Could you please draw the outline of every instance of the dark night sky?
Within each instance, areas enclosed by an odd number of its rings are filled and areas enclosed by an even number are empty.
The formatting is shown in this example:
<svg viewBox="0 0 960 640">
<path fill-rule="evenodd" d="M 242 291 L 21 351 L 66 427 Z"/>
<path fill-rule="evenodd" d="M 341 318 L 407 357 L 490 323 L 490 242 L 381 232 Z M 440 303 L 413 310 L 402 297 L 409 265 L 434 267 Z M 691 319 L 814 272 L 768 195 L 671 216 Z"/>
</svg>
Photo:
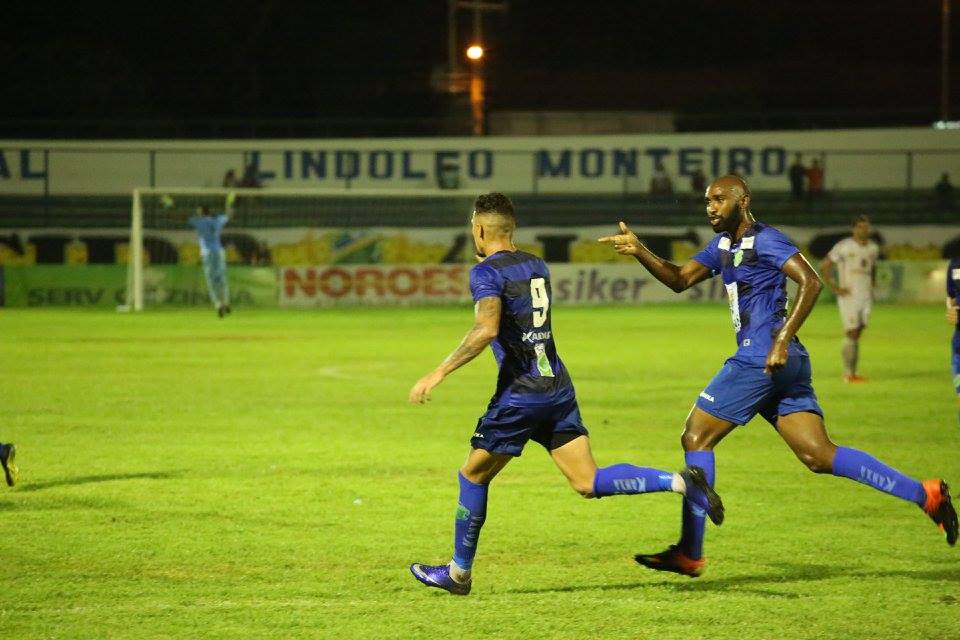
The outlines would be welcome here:
<svg viewBox="0 0 960 640">
<path fill-rule="evenodd" d="M 196 2 L 131 3 L 119 10 L 96 3 L 75 3 L 67 9 L 53 9 L 51 4 L 22 2 L 5 8 L 2 53 L 3 114 L 13 118 L 148 117 L 428 117 L 442 114 L 444 99 L 430 90 L 430 72 L 446 60 L 446 0 L 411 2 Z M 491 14 L 483 20 L 489 39 L 489 96 L 491 108 L 540 109 L 676 109 L 689 112 L 776 109 L 926 109 L 935 114 L 939 96 L 940 0 L 672 1 L 661 0 L 553 2 L 511 0 L 509 14 Z M 464 35 L 470 32 L 469 16 L 465 11 L 460 22 Z"/>
</svg>

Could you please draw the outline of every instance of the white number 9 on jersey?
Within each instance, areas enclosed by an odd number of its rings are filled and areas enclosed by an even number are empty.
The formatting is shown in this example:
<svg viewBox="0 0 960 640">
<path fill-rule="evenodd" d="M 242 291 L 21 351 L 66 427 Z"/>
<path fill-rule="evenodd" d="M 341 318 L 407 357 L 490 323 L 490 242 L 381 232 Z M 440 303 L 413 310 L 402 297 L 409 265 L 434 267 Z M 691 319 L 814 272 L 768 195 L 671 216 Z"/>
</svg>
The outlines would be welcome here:
<svg viewBox="0 0 960 640">
<path fill-rule="evenodd" d="M 550 301 L 546 291 L 544 278 L 534 278 L 530 280 L 530 284 L 532 303 L 532 317 L 533 327 L 536 328 L 543 326 L 547 318 Z"/>
</svg>

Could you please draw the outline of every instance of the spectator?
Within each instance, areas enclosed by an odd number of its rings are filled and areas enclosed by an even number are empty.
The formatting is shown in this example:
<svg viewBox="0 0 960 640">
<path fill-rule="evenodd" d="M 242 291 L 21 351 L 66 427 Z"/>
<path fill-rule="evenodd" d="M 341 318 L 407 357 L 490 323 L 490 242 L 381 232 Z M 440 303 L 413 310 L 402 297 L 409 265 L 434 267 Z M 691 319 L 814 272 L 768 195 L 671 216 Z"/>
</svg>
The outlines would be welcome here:
<svg viewBox="0 0 960 640">
<path fill-rule="evenodd" d="M 225 174 L 222 181 L 222 188 L 234 188 L 239 186 L 239 184 L 236 175 L 235 170 L 231 168 Z"/>
<path fill-rule="evenodd" d="M 672 182 L 669 176 L 663 167 L 662 163 L 658 162 L 655 167 L 651 177 L 650 188 L 650 194 L 656 196 L 669 196 L 673 194 Z"/>
<path fill-rule="evenodd" d="M 824 178 L 824 169 L 820 166 L 819 161 L 815 159 L 806 171 L 807 185 L 808 196 L 812 199 L 820 198 L 823 194 Z"/>
<path fill-rule="evenodd" d="M 702 197 L 706 188 L 706 177 L 702 170 L 698 167 L 690 176 L 690 180 L 691 190 L 695 196 Z"/>
<path fill-rule="evenodd" d="M 803 165 L 801 153 L 795 155 L 793 164 L 789 167 L 788 172 L 791 188 L 791 193 L 793 201 L 799 201 L 803 199 L 804 191 L 804 184 L 807 174 L 807 168 Z"/>
<path fill-rule="evenodd" d="M 263 185 L 260 182 L 258 174 L 258 166 L 254 162 L 245 167 L 243 176 L 240 182 L 239 186 L 243 188 L 259 188 Z"/>
<path fill-rule="evenodd" d="M 934 189 L 936 197 L 938 208 L 945 210 L 950 210 L 954 208 L 954 187 L 950 182 L 948 173 L 943 173 L 939 182 L 937 182 Z"/>
</svg>

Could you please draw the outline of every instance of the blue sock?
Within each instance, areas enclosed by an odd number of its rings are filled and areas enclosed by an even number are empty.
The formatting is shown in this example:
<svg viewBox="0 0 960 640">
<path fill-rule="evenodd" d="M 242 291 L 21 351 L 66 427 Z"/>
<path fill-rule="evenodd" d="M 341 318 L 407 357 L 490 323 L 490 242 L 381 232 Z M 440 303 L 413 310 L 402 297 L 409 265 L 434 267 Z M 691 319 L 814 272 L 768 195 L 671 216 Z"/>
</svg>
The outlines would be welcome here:
<svg viewBox="0 0 960 640">
<path fill-rule="evenodd" d="M 475 556 L 480 531 L 485 520 L 488 490 L 488 485 L 474 484 L 458 473 L 460 492 L 455 524 L 455 546 L 453 560 L 461 569 L 470 570 Z"/>
<path fill-rule="evenodd" d="M 926 500 L 926 493 L 920 482 L 886 465 L 868 454 L 855 449 L 844 447 L 838 447 L 832 465 L 832 473 L 836 476 L 846 477 L 905 500 L 914 502 L 922 508 Z"/>
<path fill-rule="evenodd" d="M 621 463 L 598 469 L 595 475 L 593 493 L 597 498 L 621 494 L 636 494 L 671 490 L 673 473 L 647 467 L 637 467 L 629 464 Z"/>
<path fill-rule="evenodd" d="M 703 554 L 703 543 L 705 532 L 705 525 L 707 516 L 705 511 L 688 500 L 684 499 L 682 510 L 682 532 L 679 545 L 684 554 L 693 559 L 700 559 Z M 711 487 L 715 484 L 715 467 L 713 451 L 694 451 L 685 453 L 685 461 L 687 465 L 701 467 L 704 471 L 708 482 Z"/>
</svg>

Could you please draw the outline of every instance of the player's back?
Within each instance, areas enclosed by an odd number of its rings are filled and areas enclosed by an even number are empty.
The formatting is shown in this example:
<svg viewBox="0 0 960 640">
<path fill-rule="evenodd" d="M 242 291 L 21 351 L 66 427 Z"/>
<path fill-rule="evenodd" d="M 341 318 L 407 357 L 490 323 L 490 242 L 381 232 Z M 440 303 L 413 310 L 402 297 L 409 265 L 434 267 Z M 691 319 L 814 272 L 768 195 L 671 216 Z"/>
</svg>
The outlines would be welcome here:
<svg viewBox="0 0 960 640">
<path fill-rule="evenodd" d="M 552 329 L 551 314 L 552 295 L 549 269 L 544 261 L 538 257 L 522 251 L 502 251 L 490 256 L 471 270 L 470 282 L 474 300 L 497 295 L 501 301 L 501 315 L 498 335 L 491 345 L 499 366 L 498 384 L 494 399 L 501 404 L 513 406 L 536 405 L 562 401 L 573 397 L 574 391 L 570 378 L 557 352 Z"/>
</svg>

